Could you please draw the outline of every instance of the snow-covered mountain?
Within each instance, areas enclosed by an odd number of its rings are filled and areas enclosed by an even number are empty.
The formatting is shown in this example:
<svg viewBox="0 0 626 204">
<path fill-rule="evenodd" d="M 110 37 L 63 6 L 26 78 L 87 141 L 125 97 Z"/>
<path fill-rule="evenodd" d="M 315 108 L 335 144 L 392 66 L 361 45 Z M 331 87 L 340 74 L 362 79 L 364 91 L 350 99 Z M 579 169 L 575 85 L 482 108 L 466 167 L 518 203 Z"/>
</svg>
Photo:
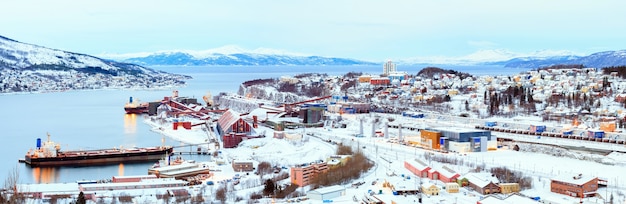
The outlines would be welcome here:
<svg viewBox="0 0 626 204">
<path fill-rule="evenodd" d="M 560 64 L 581 64 L 587 67 L 593 67 L 600 68 L 605 67 L 626 65 L 626 50 L 612 51 L 607 51 L 595 53 L 588 55 L 577 54 L 570 51 L 563 51 L 545 50 L 527 53 L 517 53 L 502 49 L 495 50 L 482 50 L 468 55 L 457 57 L 445 57 L 441 56 L 427 57 L 418 57 L 397 61 L 398 64 L 411 65 L 426 64 L 449 65 L 498 65 L 513 68 L 537 68 Z"/>
<path fill-rule="evenodd" d="M 20 69 L 27 68 L 34 69 L 48 67 L 53 67 L 69 69 L 75 69 L 80 72 L 81 69 L 101 70 L 99 71 L 113 73 L 120 72 L 152 74 L 159 73 L 163 73 L 147 68 L 127 63 L 122 63 L 98 58 L 93 56 L 54 49 L 44 47 L 20 42 L 1 36 L 0 37 L 0 63 L 2 68 L 15 68 Z"/>
<path fill-rule="evenodd" d="M 182 85 L 187 77 L 146 68 L 138 65 L 107 60 L 88 55 L 43 47 L 36 45 L 24 43 L 1 36 L 0 37 L 0 92 L 43 91 L 80 89 L 115 88 L 141 87 L 150 88 L 159 86 Z"/>
<path fill-rule="evenodd" d="M 617 51 L 609 51 L 594 53 L 590 55 L 586 56 L 562 56 L 558 57 L 538 58 L 534 58 L 530 57 L 526 58 L 517 58 L 499 63 L 506 67 L 525 68 L 533 68 L 544 67 L 559 64 L 581 64 L 587 67 L 594 67 L 598 68 L 614 66 L 621 66 L 626 65 L 626 50 L 621 50 Z"/>
<path fill-rule="evenodd" d="M 428 64 L 451 65 L 479 65 L 483 64 L 496 65 L 504 65 L 510 61 L 514 62 L 517 60 L 521 60 L 525 59 L 530 60 L 546 59 L 567 57 L 578 56 L 571 51 L 561 50 L 543 50 L 527 53 L 522 53 L 514 52 L 504 49 L 493 49 L 491 50 L 480 50 L 471 54 L 462 56 L 423 56 L 399 60 L 398 63 L 407 65 L 418 64 Z"/>
<path fill-rule="evenodd" d="M 159 52 L 151 54 L 147 56 L 130 58 L 122 61 L 126 62 L 149 66 L 154 65 L 179 65 L 190 66 L 213 65 L 371 65 L 376 63 L 358 60 L 343 58 L 314 56 L 300 55 L 267 49 L 258 49 L 251 52 L 243 49 L 231 49 L 227 50 L 222 49 L 218 50 L 196 51 L 181 51 Z"/>
</svg>

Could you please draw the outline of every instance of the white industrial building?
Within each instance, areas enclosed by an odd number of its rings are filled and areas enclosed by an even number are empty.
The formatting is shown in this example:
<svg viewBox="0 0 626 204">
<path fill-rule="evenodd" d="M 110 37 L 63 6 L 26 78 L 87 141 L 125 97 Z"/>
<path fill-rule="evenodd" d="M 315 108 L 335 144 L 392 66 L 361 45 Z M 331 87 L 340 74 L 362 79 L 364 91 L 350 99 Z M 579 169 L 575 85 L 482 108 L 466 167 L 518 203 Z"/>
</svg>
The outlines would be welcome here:
<svg viewBox="0 0 626 204">
<path fill-rule="evenodd" d="M 319 200 L 321 201 L 326 200 L 330 200 L 334 198 L 346 195 L 346 189 L 342 186 L 338 185 L 334 185 L 334 186 L 325 187 L 313 190 L 308 192 L 307 195 L 308 198 L 314 200 Z"/>
</svg>

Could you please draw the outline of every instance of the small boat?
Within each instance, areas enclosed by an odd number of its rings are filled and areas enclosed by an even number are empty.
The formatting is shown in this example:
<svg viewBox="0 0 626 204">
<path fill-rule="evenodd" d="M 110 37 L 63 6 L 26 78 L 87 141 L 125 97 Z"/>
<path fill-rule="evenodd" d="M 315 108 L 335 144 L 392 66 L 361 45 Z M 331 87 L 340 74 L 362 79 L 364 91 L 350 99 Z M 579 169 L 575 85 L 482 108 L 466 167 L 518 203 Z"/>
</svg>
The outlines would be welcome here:
<svg viewBox="0 0 626 204">
<path fill-rule="evenodd" d="M 137 100 L 133 100 L 133 97 L 130 97 L 129 102 L 125 104 L 124 109 L 125 110 L 127 114 L 137 114 L 148 113 L 149 105 L 148 103 L 142 103 Z"/>
</svg>

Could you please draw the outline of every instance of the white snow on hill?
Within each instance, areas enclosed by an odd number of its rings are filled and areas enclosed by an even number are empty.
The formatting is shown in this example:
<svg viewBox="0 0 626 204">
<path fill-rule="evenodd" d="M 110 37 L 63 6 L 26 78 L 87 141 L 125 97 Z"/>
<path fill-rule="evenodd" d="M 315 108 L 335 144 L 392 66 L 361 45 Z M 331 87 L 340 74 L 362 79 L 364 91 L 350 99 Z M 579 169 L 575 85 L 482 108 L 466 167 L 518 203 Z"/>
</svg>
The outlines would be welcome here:
<svg viewBox="0 0 626 204">
<path fill-rule="evenodd" d="M 10 40 L 0 37 L 0 56 L 0 60 L 9 64 L 15 65 L 21 68 L 27 67 L 32 65 L 51 64 L 68 66 L 74 68 L 99 67 L 105 70 L 114 70 L 119 68 L 110 65 L 98 58 L 92 56 L 59 50 Z"/>
<path fill-rule="evenodd" d="M 235 45 L 225 45 L 225 46 L 214 48 L 202 50 L 177 49 L 171 50 L 164 50 L 153 52 L 120 53 L 104 53 L 96 55 L 104 58 L 111 59 L 122 60 L 132 58 L 146 57 L 152 55 L 166 54 L 179 53 L 186 53 L 191 55 L 197 59 L 210 58 L 216 55 L 248 54 L 265 55 L 274 55 L 297 56 L 311 56 L 303 53 L 292 52 L 284 50 L 279 49 L 265 48 L 248 49 Z"/>
<path fill-rule="evenodd" d="M 581 55 L 567 50 L 542 50 L 525 53 L 512 51 L 504 49 L 492 49 L 490 50 L 480 50 L 470 54 L 461 56 L 422 56 L 405 59 L 401 59 L 397 61 L 400 64 L 432 64 L 455 65 L 467 65 L 491 62 L 498 62 L 510 60 L 516 58 L 541 58 L 561 56 Z"/>
</svg>

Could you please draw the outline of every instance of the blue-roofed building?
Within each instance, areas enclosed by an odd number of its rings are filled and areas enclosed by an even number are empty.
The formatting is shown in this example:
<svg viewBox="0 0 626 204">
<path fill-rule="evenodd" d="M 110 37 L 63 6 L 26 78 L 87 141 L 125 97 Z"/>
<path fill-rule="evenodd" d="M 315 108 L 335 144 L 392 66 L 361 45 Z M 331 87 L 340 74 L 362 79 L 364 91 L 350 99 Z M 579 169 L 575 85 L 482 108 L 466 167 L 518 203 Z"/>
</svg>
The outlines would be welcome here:
<svg viewBox="0 0 626 204">
<path fill-rule="evenodd" d="M 450 127 L 439 127 L 435 128 L 427 128 L 427 130 L 432 130 L 436 131 L 441 132 L 441 137 L 445 137 L 449 139 L 447 140 L 458 142 L 470 142 L 472 137 L 473 138 L 487 137 L 487 140 L 491 140 L 491 131 L 487 130 L 481 130 L 464 128 Z"/>
</svg>

